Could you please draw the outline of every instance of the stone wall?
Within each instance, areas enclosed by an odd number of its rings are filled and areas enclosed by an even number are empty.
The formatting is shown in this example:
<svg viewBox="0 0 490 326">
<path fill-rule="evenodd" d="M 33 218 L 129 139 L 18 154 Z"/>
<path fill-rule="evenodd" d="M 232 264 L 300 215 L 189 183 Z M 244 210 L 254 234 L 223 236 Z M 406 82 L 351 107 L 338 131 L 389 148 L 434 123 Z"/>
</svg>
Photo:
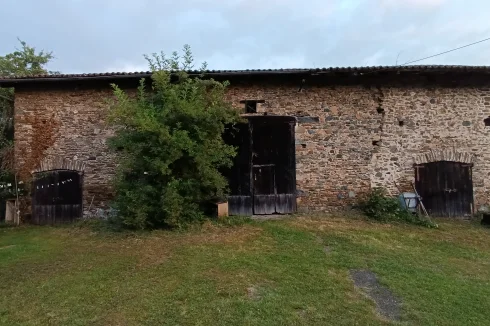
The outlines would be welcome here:
<svg viewBox="0 0 490 326">
<path fill-rule="evenodd" d="M 465 87 L 443 88 L 386 88 L 382 90 L 381 105 L 384 110 L 381 137 L 381 142 L 373 156 L 371 166 L 372 186 L 382 186 L 395 191 L 394 180 L 406 189 L 414 179 L 414 171 L 413 164 L 439 160 L 446 160 L 473 163 L 473 178 L 475 205 L 478 210 L 482 205 L 489 204 L 490 178 L 490 127 L 485 126 L 484 120 L 490 116 L 490 89 L 486 88 Z"/>
<path fill-rule="evenodd" d="M 490 89 L 464 88 L 383 87 L 343 86 L 328 87 L 312 86 L 300 90 L 294 85 L 286 86 L 242 84 L 230 87 L 228 94 L 230 100 L 238 110 L 244 107 L 243 100 L 265 100 L 258 107 L 258 114 L 288 115 L 297 117 L 296 136 L 297 186 L 301 195 L 300 210 L 323 210 L 352 204 L 373 186 L 382 186 L 394 191 L 394 182 L 407 189 L 414 177 L 413 163 L 425 157 L 445 157 L 456 160 L 468 159 L 474 162 L 473 172 L 476 206 L 488 203 L 490 165 L 488 149 L 490 142 L 490 127 L 485 127 L 483 120 L 490 115 Z M 110 180 L 114 174 L 115 157 L 107 151 L 106 139 L 113 134 L 104 121 L 106 109 L 104 101 L 110 94 L 110 90 L 17 90 L 15 102 L 15 151 L 17 167 L 22 175 L 27 176 L 48 157 L 58 157 L 84 163 L 84 202 L 86 209 L 93 199 L 93 208 L 105 207 L 112 194 Z"/>
<path fill-rule="evenodd" d="M 114 174 L 115 162 L 114 155 L 108 152 L 106 140 L 113 133 L 107 127 L 105 121 L 106 106 L 103 101 L 111 94 L 109 89 L 105 90 L 74 90 L 49 90 L 31 91 L 17 90 L 15 98 L 15 151 L 16 167 L 22 179 L 28 179 L 33 171 L 46 169 L 53 162 L 65 161 L 78 163 L 72 165 L 84 171 L 84 182 L 83 189 L 85 210 L 89 207 L 93 199 L 92 209 L 107 207 L 108 201 L 113 194 L 110 185 L 110 181 Z"/>
<path fill-rule="evenodd" d="M 367 192 L 371 185 L 370 172 L 370 163 L 373 151 L 373 141 L 379 140 L 381 117 L 377 113 L 379 89 L 354 86 L 320 87 L 309 87 L 301 90 L 296 86 L 288 86 L 258 85 L 256 86 L 239 86 L 230 88 L 229 96 L 234 106 L 243 107 L 239 100 L 265 100 L 264 104 L 258 104 L 258 113 L 296 116 L 298 121 L 296 131 L 297 189 L 304 193 L 298 208 L 302 210 L 320 210 L 352 204 L 357 200 L 359 195 Z"/>
</svg>

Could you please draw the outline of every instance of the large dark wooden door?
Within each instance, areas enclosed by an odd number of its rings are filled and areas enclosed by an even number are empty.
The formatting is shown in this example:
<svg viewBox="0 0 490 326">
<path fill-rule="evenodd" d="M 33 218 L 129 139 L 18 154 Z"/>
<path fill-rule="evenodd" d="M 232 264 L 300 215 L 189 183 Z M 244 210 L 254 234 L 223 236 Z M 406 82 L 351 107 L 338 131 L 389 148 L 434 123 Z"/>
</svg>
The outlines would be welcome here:
<svg viewBox="0 0 490 326">
<path fill-rule="evenodd" d="M 250 119 L 252 134 L 252 154 L 253 210 L 256 215 L 293 213 L 296 209 L 296 196 L 295 159 L 294 130 L 295 122 L 285 117 L 258 117 Z"/>
<path fill-rule="evenodd" d="M 416 188 L 422 198 L 423 203 L 431 215 L 443 217 L 462 217 L 471 215 L 473 211 L 473 190 L 471 164 L 444 161 L 422 164 L 415 166 L 416 171 Z"/>
<path fill-rule="evenodd" d="M 294 130 L 295 122 L 294 118 L 273 116 L 257 116 L 248 118 L 248 123 L 232 127 L 225 133 L 224 138 L 227 143 L 238 147 L 238 152 L 232 168 L 224 172 L 228 177 L 230 189 L 228 200 L 229 215 L 250 215 L 255 214 L 259 215 L 280 213 L 281 214 L 292 213 L 296 211 L 296 184 Z"/>
<path fill-rule="evenodd" d="M 223 136 L 226 143 L 237 147 L 237 153 L 234 159 L 232 167 L 223 171 L 223 173 L 227 178 L 229 183 L 230 193 L 228 197 L 228 210 L 230 215 L 247 216 L 253 215 L 253 202 L 251 184 L 251 171 L 250 167 L 251 163 L 251 136 L 250 124 L 243 123 L 232 126 L 228 126 Z"/>
<path fill-rule="evenodd" d="M 58 170 L 39 173 L 35 176 L 33 184 L 32 211 L 32 222 L 39 225 L 52 224 L 57 224 L 71 222 L 78 218 L 82 217 L 83 208 L 82 207 L 82 175 L 75 171 Z"/>
<path fill-rule="evenodd" d="M 254 214 L 260 215 L 273 214 L 276 212 L 276 198 L 277 193 L 275 177 L 275 164 L 269 164 L 267 165 L 253 165 L 253 208 Z"/>
</svg>

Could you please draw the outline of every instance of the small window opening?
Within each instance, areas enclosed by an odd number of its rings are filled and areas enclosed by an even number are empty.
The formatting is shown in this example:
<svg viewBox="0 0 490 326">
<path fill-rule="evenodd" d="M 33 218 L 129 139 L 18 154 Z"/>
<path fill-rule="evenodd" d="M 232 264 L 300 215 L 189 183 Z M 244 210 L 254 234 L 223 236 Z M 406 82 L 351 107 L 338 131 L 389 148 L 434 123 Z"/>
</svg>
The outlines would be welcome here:
<svg viewBox="0 0 490 326">
<path fill-rule="evenodd" d="M 404 126 L 404 121 L 403 120 L 399 120 L 398 122 L 399 126 Z"/>
<path fill-rule="evenodd" d="M 490 126 L 490 116 L 485 119 L 484 120 L 485 127 L 486 126 Z"/>
<path fill-rule="evenodd" d="M 385 112 L 386 111 L 382 108 L 380 107 L 377 108 L 377 113 L 380 114 L 384 114 Z"/>
<path fill-rule="evenodd" d="M 245 113 L 257 113 L 257 104 L 260 103 L 265 103 L 265 101 L 263 100 L 242 100 L 244 101 L 240 101 L 240 103 L 245 104 Z"/>
<path fill-rule="evenodd" d="M 245 112 L 248 113 L 257 113 L 257 102 L 253 101 L 250 101 L 245 103 Z"/>
<path fill-rule="evenodd" d="M 372 141 L 372 145 L 375 146 L 379 146 L 380 145 L 380 141 L 376 140 L 377 141 Z"/>
</svg>

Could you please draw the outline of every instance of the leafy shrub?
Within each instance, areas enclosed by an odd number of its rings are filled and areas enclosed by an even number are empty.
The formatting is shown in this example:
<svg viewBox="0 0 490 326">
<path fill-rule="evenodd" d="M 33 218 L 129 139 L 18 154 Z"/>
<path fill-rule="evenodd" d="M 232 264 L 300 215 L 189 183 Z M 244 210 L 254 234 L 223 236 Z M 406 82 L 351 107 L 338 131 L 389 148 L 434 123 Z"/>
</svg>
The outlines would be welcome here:
<svg viewBox="0 0 490 326">
<path fill-rule="evenodd" d="M 417 214 L 415 214 L 401 207 L 398 198 L 388 196 L 386 190 L 382 188 L 374 188 L 368 195 L 365 201 L 361 202 L 360 207 L 366 216 L 371 219 L 382 222 L 400 222 L 423 226 L 432 228 L 436 228 L 437 224 L 427 219 L 421 217 Z"/>
<path fill-rule="evenodd" d="M 118 173 L 115 182 L 116 198 L 114 206 L 123 225 L 128 228 L 147 229 L 166 227 L 182 227 L 188 223 L 204 220 L 209 203 L 226 196 L 228 181 L 219 171 L 223 168 L 230 167 L 236 151 L 234 147 L 226 144 L 222 136 L 226 125 L 233 124 L 240 120 L 239 113 L 225 99 L 225 91 L 228 83 L 190 75 L 186 72 L 192 68 L 192 55 L 189 47 L 185 46 L 182 58 L 176 53 L 169 59 L 162 54 L 158 55 L 146 56 L 153 73 L 151 91 L 143 79 L 135 97 L 113 84 L 115 98 L 109 113 L 109 120 L 116 130 L 116 134 L 110 141 L 111 148 L 117 150 L 120 159 Z"/>
<path fill-rule="evenodd" d="M 473 221 L 484 227 L 489 228 L 490 228 L 490 212 L 488 211 L 480 211 L 475 214 Z"/>
<path fill-rule="evenodd" d="M 72 227 L 81 228 L 87 228 L 93 231 L 100 232 L 120 232 L 124 230 L 124 226 L 122 225 L 122 221 L 116 216 L 111 216 L 105 219 L 98 217 L 90 217 L 81 219 L 74 223 Z"/>
</svg>

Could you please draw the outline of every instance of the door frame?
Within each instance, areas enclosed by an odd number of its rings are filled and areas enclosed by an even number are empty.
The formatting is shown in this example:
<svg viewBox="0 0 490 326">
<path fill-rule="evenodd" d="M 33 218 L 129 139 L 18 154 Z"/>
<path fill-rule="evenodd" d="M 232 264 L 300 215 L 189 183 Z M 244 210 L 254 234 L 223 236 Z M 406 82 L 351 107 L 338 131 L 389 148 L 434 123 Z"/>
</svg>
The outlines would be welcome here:
<svg viewBox="0 0 490 326">
<path fill-rule="evenodd" d="M 248 138 L 243 140 L 239 147 L 243 146 L 248 148 L 248 158 L 239 162 L 233 162 L 238 165 L 242 163 L 247 167 L 243 169 L 247 175 L 248 183 L 246 192 L 239 190 L 235 193 L 232 191 L 228 197 L 229 208 L 229 212 L 234 215 L 241 215 L 243 214 L 252 215 L 256 214 L 255 207 L 256 206 L 254 174 L 254 168 L 263 165 L 274 165 L 274 193 L 269 195 L 274 196 L 274 212 L 269 214 L 284 214 L 296 212 L 296 159 L 295 136 L 295 128 L 297 121 L 295 117 L 291 116 L 273 116 L 258 115 L 254 116 L 245 116 L 248 128 L 244 128 L 248 134 Z M 273 129 L 277 124 L 284 126 L 284 135 L 289 134 L 284 140 L 287 145 L 284 150 L 280 152 L 285 156 L 276 158 L 276 162 L 262 162 L 254 160 L 254 137 L 257 127 L 263 124 Z M 284 164 L 279 167 L 286 172 L 284 179 L 280 185 L 277 185 L 277 161 Z M 271 158 L 279 155 L 271 153 Z M 232 172 L 232 178 L 236 178 Z"/>
<path fill-rule="evenodd" d="M 473 171 L 474 163 L 461 162 L 457 161 L 445 160 L 440 160 L 438 161 L 432 161 L 421 163 L 417 163 L 413 165 L 414 169 L 414 186 L 417 186 L 418 181 L 421 174 L 419 169 L 427 168 L 425 167 L 428 165 L 445 162 L 450 163 L 459 164 L 460 166 L 467 167 L 468 169 L 470 188 L 470 213 L 469 211 L 470 216 L 474 215 L 475 209 L 474 191 L 473 176 Z M 417 193 L 421 194 L 425 191 L 420 191 L 420 189 L 416 187 Z M 455 218 L 450 216 L 442 216 L 448 218 Z M 422 203 L 424 203 L 424 199 L 422 195 Z M 465 217 L 465 215 L 459 217 Z"/>
<path fill-rule="evenodd" d="M 288 214 L 294 213 L 297 209 L 296 200 L 296 158 L 295 139 L 296 135 L 295 128 L 297 121 L 296 117 L 290 116 L 248 116 L 247 118 L 250 129 L 251 160 L 250 171 L 250 192 L 252 195 L 252 214 L 257 215 Z M 289 141 L 289 145 L 286 150 L 287 152 L 287 164 L 292 172 L 291 181 L 288 183 L 292 185 L 292 189 L 285 193 L 278 193 L 277 179 L 277 164 L 255 164 L 253 156 L 254 150 L 254 125 L 263 124 L 268 125 L 272 128 L 278 123 L 288 129 Z M 257 196 L 255 193 L 254 170 L 253 169 L 261 165 L 272 165 L 274 173 L 273 175 L 274 181 L 274 193 L 269 195 L 274 197 L 274 212 L 270 213 L 261 213 L 256 211 L 256 206 Z M 291 206 L 291 213 L 287 207 L 284 211 L 279 203 L 279 202 L 288 207 Z M 265 199 L 266 195 L 257 195 L 264 197 L 261 199 Z M 286 198 L 288 197 L 294 197 L 294 200 Z"/>
<path fill-rule="evenodd" d="M 51 170 L 45 170 L 33 173 L 33 181 L 31 185 L 31 207 L 32 215 L 31 222 L 35 224 L 56 224 L 56 220 L 54 220 L 54 223 L 41 223 L 38 217 L 34 216 L 35 212 L 34 206 L 37 204 L 36 195 L 35 197 L 36 192 L 35 185 L 36 176 L 39 176 L 38 180 L 43 177 L 42 174 L 50 174 L 60 172 L 67 172 L 74 173 L 78 174 L 79 185 L 80 191 L 80 215 L 78 218 L 83 218 L 84 203 L 83 199 L 84 195 L 84 171 L 75 170 L 67 169 L 53 169 Z M 73 221 L 75 220 L 75 217 L 72 217 Z"/>
</svg>

